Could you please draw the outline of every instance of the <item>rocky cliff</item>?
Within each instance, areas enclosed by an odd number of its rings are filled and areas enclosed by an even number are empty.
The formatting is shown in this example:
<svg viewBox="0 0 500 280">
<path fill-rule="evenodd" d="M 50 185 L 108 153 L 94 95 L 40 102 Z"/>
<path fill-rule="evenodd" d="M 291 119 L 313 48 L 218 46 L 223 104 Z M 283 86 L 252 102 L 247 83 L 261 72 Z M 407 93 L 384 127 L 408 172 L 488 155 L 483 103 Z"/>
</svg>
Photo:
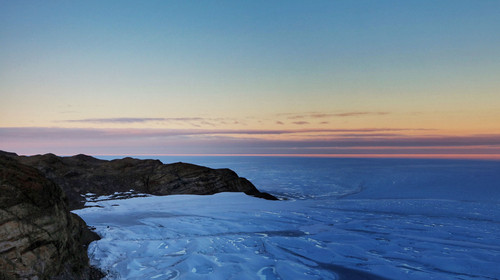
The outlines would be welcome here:
<svg viewBox="0 0 500 280">
<path fill-rule="evenodd" d="M 118 192 L 129 192 L 133 188 L 131 195 L 143 193 L 159 195 L 180 194 L 195 194 L 206 195 L 221 192 L 241 192 L 262 198 L 276 200 L 274 196 L 258 191 L 252 183 L 228 169 L 215 169 L 184 163 L 164 164 L 157 160 L 143 160 L 128 158 L 106 161 L 83 155 L 68 157 L 60 157 L 50 154 L 26 157 L 11 153 L 0 151 L 0 280 L 9 279 L 99 279 L 103 276 L 101 272 L 90 267 L 87 252 L 88 244 L 99 237 L 88 229 L 84 221 L 68 210 L 84 207 L 84 194 L 91 193 L 98 195 L 112 195 Z"/>
<path fill-rule="evenodd" d="M 89 267 L 86 246 L 98 237 L 88 229 L 84 221 L 77 216 L 69 212 L 65 197 L 62 189 L 52 182 L 45 178 L 43 174 L 34 168 L 22 164 L 11 158 L 0 154 L 0 279 L 100 279 L 102 275 L 97 271 Z"/>
<path fill-rule="evenodd" d="M 192 194 L 207 195 L 222 192 L 243 192 L 250 195 L 267 199 L 277 199 L 272 195 L 258 191 L 253 184 L 244 178 L 239 177 L 236 173 L 228 169 L 215 169 L 184 163 L 163 164 L 160 160 L 142 160 L 130 158 L 117 159 L 109 161 L 97 159 L 86 155 L 78 155 L 70 157 L 60 157 L 50 154 L 25 157 L 10 153 L 7 155 L 24 164 L 34 167 L 40 171 L 47 177 L 63 188 L 69 200 L 70 208 L 75 209 L 83 207 L 85 201 L 82 196 L 88 193 L 99 195 L 111 195 L 117 192 L 126 192 L 132 189 L 136 193 L 143 193 L 157 195 L 184 194 Z"/>
</svg>

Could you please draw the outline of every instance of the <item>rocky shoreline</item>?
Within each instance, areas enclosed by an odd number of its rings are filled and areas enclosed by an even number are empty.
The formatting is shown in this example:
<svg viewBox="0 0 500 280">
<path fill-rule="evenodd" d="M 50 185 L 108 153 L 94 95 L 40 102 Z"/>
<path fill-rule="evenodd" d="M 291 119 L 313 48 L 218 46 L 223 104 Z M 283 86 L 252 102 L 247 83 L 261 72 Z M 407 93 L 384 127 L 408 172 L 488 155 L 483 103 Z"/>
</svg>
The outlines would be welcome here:
<svg viewBox="0 0 500 280">
<path fill-rule="evenodd" d="M 103 274 L 90 266 L 87 254 L 87 245 L 100 237 L 90 230 L 82 219 L 69 210 L 83 208 L 89 193 L 98 196 L 125 193 L 131 197 L 140 194 L 165 195 L 178 194 L 190 194 L 207 195 L 222 192 L 243 192 L 249 195 L 267 199 L 276 200 L 274 196 L 258 191 L 253 184 L 244 178 L 239 177 L 234 171 L 227 169 L 215 169 L 184 163 L 164 164 L 157 160 L 143 160 L 128 158 L 106 161 L 83 155 L 68 157 L 60 157 L 50 154 L 31 156 L 20 156 L 16 154 L 0 151 L 0 279 L 101 279 Z"/>
</svg>

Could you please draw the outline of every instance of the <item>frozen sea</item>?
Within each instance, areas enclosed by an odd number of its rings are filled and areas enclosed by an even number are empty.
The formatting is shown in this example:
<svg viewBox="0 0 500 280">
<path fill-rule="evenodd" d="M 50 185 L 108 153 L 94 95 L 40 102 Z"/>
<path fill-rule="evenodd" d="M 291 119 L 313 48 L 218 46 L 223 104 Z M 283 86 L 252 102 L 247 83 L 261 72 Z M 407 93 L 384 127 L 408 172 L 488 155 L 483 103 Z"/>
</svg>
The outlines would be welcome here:
<svg viewBox="0 0 500 280">
<path fill-rule="evenodd" d="M 500 161 L 424 159 L 351 159 L 322 158 L 242 157 L 157 157 L 165 163 L 181 161 L 217 168 L 230 168 L 254 183 L 258 189 L 271 193 L 284 199 L 280 201 L 268 201 L 236 193 L 223 193 L 210 196 L 180 195 L 159 197 L 154 196 L 121 200 L 107 200 L 87 203 L 91 207 L 75 211 L 102 236 L 101 240 L 91 243 L 88 250 L 92 263 L 108 273 L 107 279 L 396 279 L 500 279 Z"/>
</svg>

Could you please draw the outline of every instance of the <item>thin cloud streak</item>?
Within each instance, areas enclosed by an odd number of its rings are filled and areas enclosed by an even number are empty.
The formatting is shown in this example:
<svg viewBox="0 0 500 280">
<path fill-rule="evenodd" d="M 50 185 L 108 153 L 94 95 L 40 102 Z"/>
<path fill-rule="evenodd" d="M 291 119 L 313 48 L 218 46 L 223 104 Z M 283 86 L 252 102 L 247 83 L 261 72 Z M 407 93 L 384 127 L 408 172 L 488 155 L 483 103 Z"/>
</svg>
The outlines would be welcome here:
<svg viewBox="0 0 500 280">
<path fill-rule="evenodd" d="M 141 123 L 155 121 L 164 121 L 167 119 L 163 118 L 90 118 L 88 119 L 63 120 L 62 122 L 75 123 Z"/>
<path fill-rule="evenodd" d="M 171 118 L 129 118 L 126 117 L 122 118 L 94 118 L 84 119 L 68 120 L 64 120 L 61 122 L 80 123 L 140 123 L 156 121 L 173 122 L 188 122 L 195 121 L 206 122 L 207 120 L 206 118 L 196 117 Z M 208 120 L 213 120 L 212 118 Z"/>
<path fill-rule="evenodd" d="M 29 127 L 5 128 L 0 128 L 0 149 L 23 154 L 32 154 L 52 152 L 58 154 L 75 154 L 79 153 L 102 154 L 125 154 L 132 153 L 157 154 L 174 153 L 197 154 L 309 154 L 356 153 L 372 154 L 376 153 L 399 154 L 417 153 L 500 154 L 500 134 L 459 136 L 413 136 L 405 134 L 412 129 L 367 128 L 363 129 L 307 129 L 285 130 L 228 130 L 206 129 L 179 129 L 175 130 L 155 129 L 104 129 Z M 326 133 L 317 135 L 307 135 L 307 139 L 303 139 L 303 133 Z"/>
<path fill-rule="evenodd" d="M 331 137 L 331 139 L 317 140 L 268 140 L 254 141 L 249 143 L 258 146 L 267 147 L 305 149 L 327 148 L 348 147 L 438 147 L 449 147 L 458 146 L 462 147 L 471 146 L 490 146 L 495 147 L 500 146 L 500 135 L 475 135 L 471 136 L 452 136 L 430 137 L 411 137 L 407 136 L 399 137 L 380 137 L 372 138 L 372 136 L 354 137 Z"/>
<path fill-rule="evenodd" d="M 237 124 L 241 122 L 237 120 L 226 118 L 214 118 L 192 117 L 161 118 L 152 118 L 146 117 L 142 118 L 130 117 L 120 117 L 116 118 L 97 118 L 73 119 L 56 121 L 54 122 L 77 123 L 108 124 L 123 124 L 144 123 L 153 122 L 176 123 L 187 123 L 195 127 L 201 127 L 206 126 L 217 127 L 217 125 L 225 125 L 229 122 Z M 283 116 L 288 115 L 287 119 L 292 120 L 298 120 L 291 123 L 299 126 L 300 125 L 306 125 L 311 123 L 307 119 L 322 119 L 334 117 L 353 117 L 367 115 L 373 116 L 390 114 L 388 112 L 354 111 L 356 112 L 332 113 L 324 113 L 314 112 L 301 114 L 291 113 L 277 114 Z M 285 124 L 281 121 L 277 120 L 275 124 Z M 329 122 L 324 121 L 319 124 L 325 124 Z"/>
<path fill-rule="evenodd" d="M 349 117 L 354 116 L 369 115 L 374 116 L 387 115 L 390 113 L 388 112 L 346 112 L 348 113 L 329 114 L 315 114 L 311 115 L 312 117 L 317 118 L 321 118 L 333 116 L 336 117 Z"/>
<path fill-rule="evenodd" d="M 316 112 L 299 114 L 300 113 L 288 113 L 278 114 L 278 116 L 288 116 L 287 119 L 307 119 L 305 118 L 318 119 L 336 117 L 346 117 L 369 116 L 379 116 L 386 115 L 390 114 L 390 112 L 386 112 L 360 111 L 352 111 L 354 112 L 334 113 L 320 113 Z"/>
<path fill-rule="evenodd" d="M 267 130 L 249 129 L 245 130 L 229 129 L 122 129 L 118 128 L 112 129 L 88 128 L 71 128 L 49 127 L 0 127 L 0 136 L 5 138 L 34 137 L 58 137 L 63 136 L 72 138 L 87 137 L 101 137 L 105 136 L 126 137 L 160 137 L 198 135 L 283 135 L 290 134 L 313 133 L 372 133 L 391 132 L 414 131 L 433 131 L 428 129 L 392 128 L 372 128 L 350 129 L 295 129 Z"/>
<path fill-rule="evenodd" d="M 217 125 L 227 125 L 228 123 L 239 124 L 245 124 L 238 120 L 231 118 L 214 118 L 192 117 L 161 118 L 140 118 L 123 117 L 119 118 L 97 118 L 79 119 L 56 121 L 57 122 L 73 123 L 114 124 L 121 124 L 144 123 L 151 122 L 174 123 L 186 123 L 191 125 L 195 127 L 199 127 L 206 126 L 217 127 Z"/>
</svg>

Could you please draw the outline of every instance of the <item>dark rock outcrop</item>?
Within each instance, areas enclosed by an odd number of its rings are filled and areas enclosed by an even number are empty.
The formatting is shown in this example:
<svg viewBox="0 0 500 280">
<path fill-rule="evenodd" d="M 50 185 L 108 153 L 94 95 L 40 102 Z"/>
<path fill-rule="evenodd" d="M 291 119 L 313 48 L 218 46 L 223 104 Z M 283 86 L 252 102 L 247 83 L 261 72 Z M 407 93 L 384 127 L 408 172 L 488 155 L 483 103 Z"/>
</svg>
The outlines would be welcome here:
<svg viewBox="0 0 500 280">
<path fill-rule="evenodd" d="M 277 200 L 274 196 L 258 191 L 253 184 L 246 179 L 239 177 L 234 171 L 227 169 L 215 169 L 184 163 L 163 164 L 160 160 L 141 160 L 128 157 L 109 161 L 97 159 L 86 155 L 78 155 L 70 157 L 60 157 L 50 154 L 31 156 L 18 156 L 9 152 L 8 156 L 15 159 L 24 164 L 34 167 L 40 171 L 47 177 L 63 188 L 69 200 L 70 209 L 75 209 L 83 207 L 85 201 L 81 195 L 89 193 L 100 195 L 111 195 L 117 192 L 126 192 L 132 189 L 137 193 L 143 193 L 156 195 L 187 194 L 207 195 L 222 192 L 243 192 L 249 195 L 272 200 Z"/>
<path fill-rule="evenodd" d="M 0 280 L 9 279 L 102 279 L 103 273 L 89 266 L 87 248 L 89 243 L 100 238 L 94 232 L 90 231 L 83 220 L 68 210 L 84 207 L 84 194 L 91 193 L 98 195 L 111 195 L 117 192 L 127 192 L 133 189 L 136 194 L 142 193 L 159 195 L 180 194 L 196 194 L 205 195 L 223 192 L 241 192 L 261 198 L 276 200 L 274 196 L 258 191 L 252 183 L 228 169 L 214 169 L 185 163 L 163 164 L 157 160 L 143 160 L 128 158 L 109 161 L 101 160 L 85 155 L 78 155 L 71 157 L 60 157 L 50 154 L 26 157 L 11 153 L 0 151 Z"/>
<path fill-rule="evenodd" d="M 97 235 L 89 230 L 83 220 L 76 215 L 69 212 L 65 196 L 61 188 L 47 178 L 37 169 L 24 165 L 13 159 L 11 154 L 7 156 L 0 154 L 0 279 L 100 279 L 103 275 L 98 271 L 90 267 L 87 255 L 87 246 L 92 241 L 98 239 Z"/>
</svg>

